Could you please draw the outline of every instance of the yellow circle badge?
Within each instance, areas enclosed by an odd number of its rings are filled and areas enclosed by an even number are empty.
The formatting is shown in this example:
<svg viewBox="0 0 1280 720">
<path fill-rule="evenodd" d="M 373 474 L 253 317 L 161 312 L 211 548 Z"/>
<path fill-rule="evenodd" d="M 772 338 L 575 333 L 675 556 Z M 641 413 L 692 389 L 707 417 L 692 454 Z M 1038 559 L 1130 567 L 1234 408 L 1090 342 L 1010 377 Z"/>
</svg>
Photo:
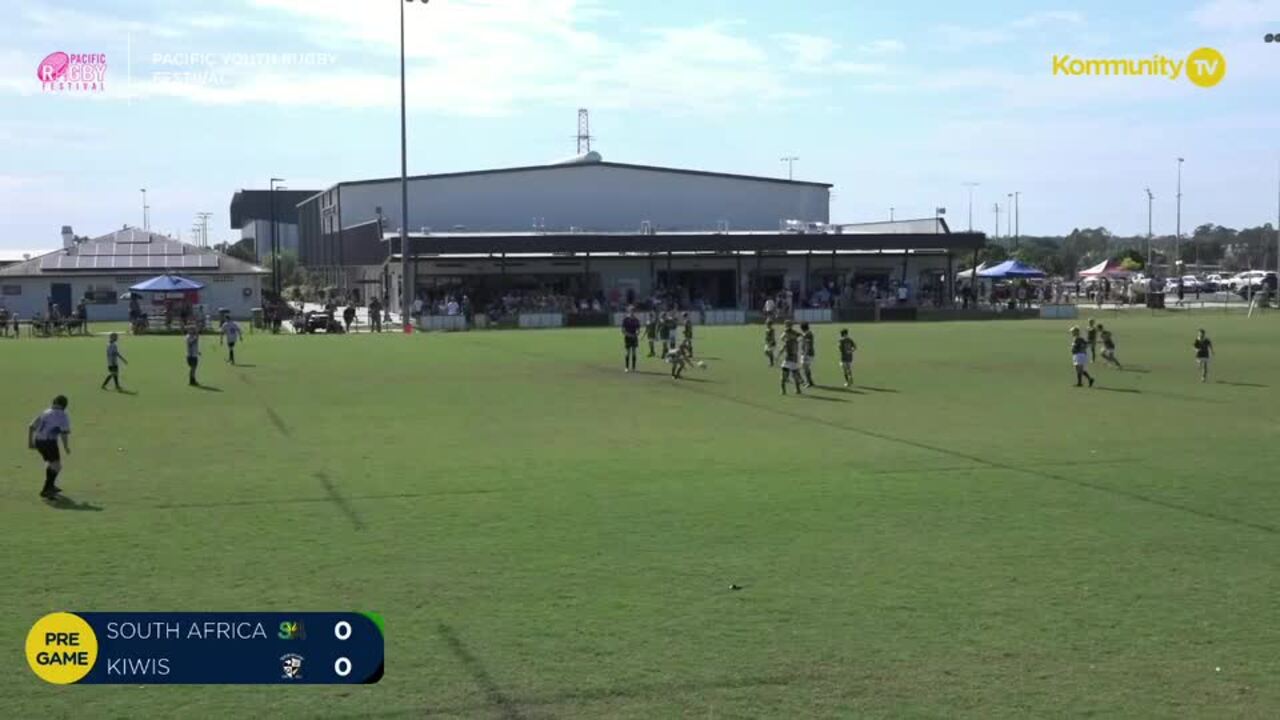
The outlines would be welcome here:
<svg viewBox="0 0 1280 720">
<path fill-rule="evenodd" d="M 98 653 L 98 645 L 95 633 L 89 624 L 79 616 L 65 612 L 55 612 L 40 618 L 28 633 L 25 646 L 27 660 L 33 672 L 46 682 L 57 684 L 69 684 L 77 682 L 90 672 L 96 661 Z"/>
<path fill-rule="evenodd" d="M 1226 61 L 1220 52 L 1214 49 L 1205 47 L 1193 51 L 1186 60 L 1185 71 L 1187 78 L 1196 85 L 1207 88 L 1217 85 L 1223 78 L 1226 72 Z"/>
</svg>

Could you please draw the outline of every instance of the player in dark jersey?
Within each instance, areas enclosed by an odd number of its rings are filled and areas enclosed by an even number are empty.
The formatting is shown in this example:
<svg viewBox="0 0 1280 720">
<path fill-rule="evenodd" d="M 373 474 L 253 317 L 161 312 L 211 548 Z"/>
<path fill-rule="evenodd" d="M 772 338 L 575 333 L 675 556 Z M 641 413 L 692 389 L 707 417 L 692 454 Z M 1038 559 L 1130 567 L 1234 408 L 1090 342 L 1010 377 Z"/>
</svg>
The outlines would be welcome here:
<svg viewBox="0 0 1280 720">
<path fill-rule="evenodd" d="M 647 320 L 645 326 L 645 334 L 648 345 L 648 358 L 656 357 L 655 348 L 655 343 L 658 337 L 658 323 L 657 314 L 652 311 L 647 314 Z"/>
<path fill-rule="evenodd" d="M 621 325 L 624 342 L 624 372 L 633 372 L 636 368 L 637 355 L 640 327 L 640 321 L 635 316 L 634 308 L 628 308 L 628 312 Z"/>
<path fill-rule="evenodd" d="M 1096 362 L 1097 358 L 1097 349 L 1096 351 L 1098 332 L 1098 328 L 1093 317 L 1088 320 L 1087 338 L 1088 348 L 1092 362 Z"/>
<path fill-rule="evenodd" d="M 794 380 L 796 394 L 802 394 L 800 366 L 799 361 L 801 338 L 800 334 L 795 331 L 791 321 L 786 321 L 782 342 L 783 346 L 783 360 L 781 364 L 782 371 L 781 378 L 781 386 L 782 394 L 787 394 L 787 384 L 789 380 Z"/>
<path fill-rule="evenodd" d="M 772 320 L 766 321 L 764 352 L 770 367 L 774 367 L 775 363 L 777 344 L 776 331 Z"/>
<path fill-rule="evenodd" d="M 675 347 L 673 334 L 674 326 L 674 322 L 667 311 L 661 314 L 659 321 L 659 335 L 662 345 L 663 354 L 665 358 L 671 349 Z"/>
<path fill-rule="evenodd" d="M 1079 327 L 1072 327 L 1070 332 L 1072 337 L 1071 353 L 1077 381 L 1077 387 L 1081 387 L 1085 378 L 1091 388 L 1094 384 L 1094 379 L 1088 372 L 1086 368 L 1089 361 L 1088 342 L 1080 334 Z"/>
<path fill-rule="evenodd" d="M 810 328 L 809 324 L 806 322 L 801 324 L 801 350 L 800 363 L 806 386 L 811 388 L 815 386 L 812 374 L 812 365 L 815 354 L 815 337 Z"/>
<path fill-rule="evenodd" d="M 1210 363 L 1211 359 L 1214 354 L 1213 342 L 1208 338 L 1204 329 L 1200 329 L 1196 338 L 1193 344 L 1196 352 L 1196 360 L 1200 370 L 1200 378 L 1202 383 L 1207 381 Z"/>
<path fill-rule="evenodd" d="M 839 347 L 840 361 L 844 376 L 844 386 L 848 388 L 853 386 L 853 367 L 854 353 L 857 348 L 856 344 L 849 336 L 847 329 L 842 329 L 840 334 Z"/>
<path fill-rule="evenodd" d="M 689 356 L 693 357 L 693 323 L 688 312 L 682 314 L 683 322 L 683 341 L 688 347 Z"/>
<path fill-rule="evenodd" d="M 1104 328 L 1103 324 L 1098 324 L 1097 328 L 1103 345 L 1102 357 L 1107 362 L 1122 370 L 1124 370 L 1116 355 L 1116 345 L 1111 331 Z"/>
</svg>

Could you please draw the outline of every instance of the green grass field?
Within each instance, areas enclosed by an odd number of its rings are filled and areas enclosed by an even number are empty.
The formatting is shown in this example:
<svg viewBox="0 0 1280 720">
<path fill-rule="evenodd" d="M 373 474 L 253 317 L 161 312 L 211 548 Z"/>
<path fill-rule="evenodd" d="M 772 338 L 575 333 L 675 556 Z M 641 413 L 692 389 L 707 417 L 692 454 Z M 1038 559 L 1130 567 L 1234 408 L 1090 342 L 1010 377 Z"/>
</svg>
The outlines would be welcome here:
<svg viewBox="0 0 1280 720">
<path fill-rule="evenodd" d="M 782 397 L 761 353 L 761 328 L 699 329 L 696 348 L 711 366 L 676 384 L 656 360 L 625 376 L 615 329 L 330 337 L 248 336 L 237 369 L 221 362 L 216 341 L 205 340 L 202 379 L 220 393 L 187 388 L 181 338 L 123 338 L 125 395 L 101 391 L 104 338 L 0 342 L 3 388 L 0 583 L 0 715 L 16 718 L 271 718 L 1064 717 L 1275 717 L 1279 711 L 1280 506 L 1279 317 L 1108 315 L 1130 373 L 1101 369 L 1098 390 L 1074 388 L 1065 323 L 1040 321 L 852 326 L 860 346 L 857 390 Z M 371 610 L 387 619 L 387 671 L 380 685 L 359 687 L 56 687 L 41 683 L 25 666 L 21 643 L 36 618 L 54 610 Z M 58 391 L 70 395 L 74 450 L 59 484 L 86 511 L 58 510 L 38 500 L 42 464 L 23 444 L 26 424 Z M 1198 383 L 1190 344 L 1197 326 L 1207 327 L 1219 353 L 1210 384 Z M 817 380 L 836 386 L 835 326 L 821 326 Z"/>
</svg>

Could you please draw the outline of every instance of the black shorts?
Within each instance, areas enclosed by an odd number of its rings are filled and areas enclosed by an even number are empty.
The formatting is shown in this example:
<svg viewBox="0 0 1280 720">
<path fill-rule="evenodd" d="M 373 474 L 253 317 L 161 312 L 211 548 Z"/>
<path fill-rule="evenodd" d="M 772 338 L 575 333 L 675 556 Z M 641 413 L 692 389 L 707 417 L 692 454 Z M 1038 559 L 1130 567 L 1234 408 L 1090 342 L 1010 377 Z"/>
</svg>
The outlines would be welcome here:
<svg viewBox="0 0 1280 720">
<path fill-rule="evenodd" d="M 227 344 L 232 350 L 236 346 L 236 342 L 234 341 L 228 341 Z"/>
<path fill-rule="evenodd" d="M 624 347 L 627 349 L 633 349 L 638 347 L 638 337 L 628 335 L 624 337 Z"/>
<path fill-rule="evenodd" d="M 187 357 L 187 363 L 190 368 L 195 369 L 198 365 L 199 360 L 198 357 Z"/>
<path fill-rule="evenodd" d="M 60 462 L 60 450 L 56 439 L 54 440 L 36 440 L 35 447 L 40 454 L 44 461 L 51 463 Z"/>
<path fill-rule="evenodd" d="M 109 365 L 107 369 L 110 374 L 118 374 L 119 368 L 117 365 Z"/>
</svg>

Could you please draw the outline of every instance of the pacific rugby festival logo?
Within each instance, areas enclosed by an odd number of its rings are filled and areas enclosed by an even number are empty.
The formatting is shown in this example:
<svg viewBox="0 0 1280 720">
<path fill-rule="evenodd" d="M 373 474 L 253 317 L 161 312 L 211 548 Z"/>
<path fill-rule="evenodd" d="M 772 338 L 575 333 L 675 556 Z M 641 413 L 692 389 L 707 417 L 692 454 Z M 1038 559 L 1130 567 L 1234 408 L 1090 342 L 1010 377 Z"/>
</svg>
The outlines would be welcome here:
<svg viewBox="0 0 1280 720">
<path fill-rule="evenodd" d="M 44 92 L 103 92 L 105 88 L 105 76 L 107 69 L 107 56 L 102 53 L 81 53 L 71 54 L 60 51 L 49 54 L 37 66 L 37 76 Z"/>
<path fill-rule="evenodd" d="M 1176 81 L 1183 77 L 1199 87 L 1206 88 L 1215 86 L 1226 76 L 1227 64 L 1221 53 L 1215 49 L 1206 47 L 1195 50 L 1184 59 L 1172 58 L 1159 54 L 1144 58 L 1077 58 L 1068 54 L 1052 56 L 1052 75 L 1057 76 L 1080 77 L 1112 76 L 1161 77 Z"/>
</svg>

